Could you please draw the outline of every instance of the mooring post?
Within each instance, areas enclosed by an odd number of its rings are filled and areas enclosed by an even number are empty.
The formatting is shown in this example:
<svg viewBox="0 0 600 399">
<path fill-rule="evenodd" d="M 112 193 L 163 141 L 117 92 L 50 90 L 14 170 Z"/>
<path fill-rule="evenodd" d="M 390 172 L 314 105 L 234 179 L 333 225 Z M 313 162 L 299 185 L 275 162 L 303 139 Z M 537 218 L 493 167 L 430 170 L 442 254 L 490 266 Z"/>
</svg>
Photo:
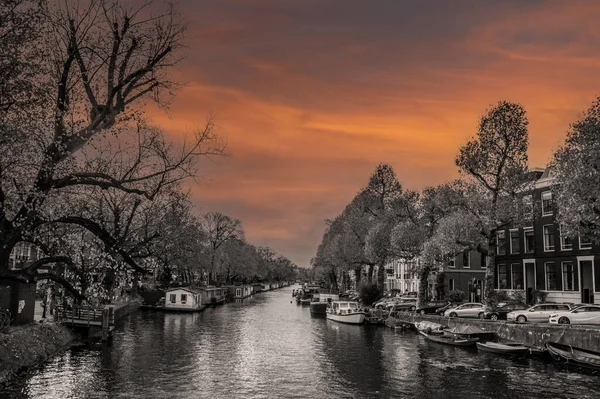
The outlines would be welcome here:
<svg viewBox="0 0 600 399">
<path fill-rule="evenodd" d="M 109 325 L 109 321 L 110 319 L 109 314 L 110 308 L 104 308 L 102 311 L 102 341 L 107 341 L 108 337 Z"/>
</svg>

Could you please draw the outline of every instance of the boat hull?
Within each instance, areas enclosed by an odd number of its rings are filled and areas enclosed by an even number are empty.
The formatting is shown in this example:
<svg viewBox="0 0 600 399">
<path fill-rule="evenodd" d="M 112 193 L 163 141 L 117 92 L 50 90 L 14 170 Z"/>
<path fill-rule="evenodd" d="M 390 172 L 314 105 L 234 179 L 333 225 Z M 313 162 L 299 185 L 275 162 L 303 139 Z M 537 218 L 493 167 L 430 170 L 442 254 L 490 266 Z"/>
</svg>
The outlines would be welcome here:
<svg viewBox="0 0 600 399">
<path fill-rule="evenodd" d="M 458 338 L 458 339 L 443 335 L 431 335 L 419 330 L 420 334 L 424 336 L 427 340 L 443 344 L 454 346 L 469 347 L 474 347 L 479 340 L 478 338 Z"/>
<path fill-rule="evenodd" d="M 326 315 L 327 319 L 342 323 L 351 324 L 360 324 L 364 323 L 365 319 L 365 313 L 356 312 L 358 313 L 345 314 L 341 314 L 327 313 Z"/>
<path fill-rule="evenodd" d="M 591 370 L 600 371 L 600 353 L 584 349 L 556 343 L 549 342 L 545 344 L 548 352 L 553 359 L 568 366 L 572 366 Z"/>
<path fill-rule="evenodd" d="M 312 315 L 326 315 L 327 311 L 327 303 L 315 302 L 311 303 L 310 304 L 310 311 Z"/>
<path fill-rule="evenodd" d="M 495 343 L 491 342 L 485 343 L 478 342 L 476 343 L 478 351 L 511 356 L 525 356 L 529 354 L 530 350 L 528 347 L 521 345 L 508 345 Z"/>
</svg>

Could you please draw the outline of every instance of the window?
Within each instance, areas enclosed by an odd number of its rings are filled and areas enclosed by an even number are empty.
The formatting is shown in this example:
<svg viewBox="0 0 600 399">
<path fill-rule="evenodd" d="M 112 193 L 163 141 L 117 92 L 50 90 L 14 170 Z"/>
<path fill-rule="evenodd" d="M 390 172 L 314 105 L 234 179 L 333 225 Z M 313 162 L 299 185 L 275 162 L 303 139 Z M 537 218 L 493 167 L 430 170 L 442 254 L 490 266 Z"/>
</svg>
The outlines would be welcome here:
<svg viewBox="0 0 600 399">
<path fill-rule="evenodd" d="M 561 250 L 572 250 L 573 248 L 573 246 L 572 239 L 564 235 L 563 236 L 562 229 L 563 228 L 559 229 L 560 237 Z"/>
<path fill-rule="evenodd" d="M 507 265 L 501 264 L 499 265 L 498 266 L 498 288 L 501 289 L 508 289 L 507 272 L 506 266 Z"/>
<path fill-rule="evenodd" d="M 176 294 L 170 294 L 170 303 L 176 303 Z"/>
<path fill-rule="evenodd" d="M 553 214 L 553 210 L 552 193 L 550 192 L 546 192 L 542 193 L 542 216 L 548 216 Z"/>
<path fill-rule="evenodd" d="M 543 225 L 544 243 L 544 251 L 554 251 L 555 247 L 554 236 L 554 226 L 552 225 L 545 225 L 544 227 Z"/>
<path fill-rule="evenodd" d="M 580 234 L 579 239 L 579 249 L 591 249 L 592 247 L 591 239 L 587 236 L 581 236 Z"/>
<path fill-rule="evenodd" d="M 527 195 L 522 198 L 522 208 L 523 218 L 528 221 L 531 221 L 533 217 L 533 198 L 531 195 Z"/>
<path fill-rule="evenodd" d="M 505 231 L 499 231 L 496 233 L 497 243 L 497 254 L 500 255 L 504 255 L 506 254 L 505 247 L 506 242 Z"/>
<path fill-rule="evenodd" d="M 535 251 L 535 238 L 533 228 L 528 228 L 523 230 L 524 234 L 525 253 L 534 253 Z"/>
<path fill-rule="evenodd" d="M 448 267 L 454 268 L 455 266 L 455 259 L 454 255 L 448 255 Z"/>
<path fill-rule="evenodd" d="M 512 288 L 513 289 L 523 289 L 523 269 L 521 264 L 512 264 L 511 266 Z"/>
<path fill-rule="evenodd" d="M 468 251 L 464 251 L 462 255 L 462 266 L 465 268 L 470 268 L 470 251 L 466 250 Z"/>
<path fill-rule="evenodd" d="M 558 290 L 557 283 L 557 275 L 556 271 L 555 264 L 554 262 L 547 262 L 546 264 L 545 262 L 546 276 L 546 290 L 551 290 L 555 291 Z"/>
<path fill-rule="evenodd" d="M 520 245 L 519 234 L 518 230 L 514 230 L 516 231 L 510 231 L 510 253 L 513 254 L 518 254 L 520 251 Z"/>
<path fill-rule="evenodd" d="M 448 284 L 450 292 L 451 290 L 452 292 L 455 288 L 455 283 L 454 279 L 450 278 Z"/>
<path fill-rule="evenodd" d="M 574 266 L 573 262 L 562 262 L 563 282 L 563 291 L 577 291 L 578 289 L 577 270 Z"/>
<path fill-rule="evenodd" d="M 181 294 L 181 303 L 184 304 L 187 302 L 187 294 Z"/>
</svg>

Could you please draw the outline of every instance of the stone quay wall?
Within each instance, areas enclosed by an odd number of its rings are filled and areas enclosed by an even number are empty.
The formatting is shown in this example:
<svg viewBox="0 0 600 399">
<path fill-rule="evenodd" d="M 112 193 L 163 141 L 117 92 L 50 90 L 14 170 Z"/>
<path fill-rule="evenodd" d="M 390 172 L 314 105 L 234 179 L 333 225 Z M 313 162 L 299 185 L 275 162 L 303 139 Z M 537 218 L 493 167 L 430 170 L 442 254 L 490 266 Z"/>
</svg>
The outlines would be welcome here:
<svg viewBox="0 0 600 399">
<path fill-rule="evenodd" d="M 521 342 L 528 345 L 542 347 L 547 342 L 556 342 L 595 351 L 600 352 L 600 328 L 593 326 L 561 325 L 557 325 L 546 323 L 517 323 L 513 322 L 458 318 L 450 318 L 441 316 L 429 315 L 422 315 L 407 313 L 398 313 L 397 318 L 401 322 L 413 323 L 421 321 L 428 321 L 440 324 L 451 328 L 462 325 L 469 325 L 476 326 L 484 330 L 495 332 L 499 338 Z"/>
</svg>

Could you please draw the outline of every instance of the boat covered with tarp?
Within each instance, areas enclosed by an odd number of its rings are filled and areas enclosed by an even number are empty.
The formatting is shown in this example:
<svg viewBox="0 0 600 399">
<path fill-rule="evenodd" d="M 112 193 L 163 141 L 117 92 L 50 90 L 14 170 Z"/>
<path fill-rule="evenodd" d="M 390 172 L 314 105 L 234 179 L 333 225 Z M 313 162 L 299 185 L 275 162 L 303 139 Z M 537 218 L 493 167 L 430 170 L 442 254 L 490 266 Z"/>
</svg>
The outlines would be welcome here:
<svg viewBox="0 0 600 399">
<path fill-rule="evenodd" d="M 488 331 L 476 326 L 468 325 L 459 325 L 452 328 L 446 329 L 444 331 L 444 335 L 455 337 L 464 338 L 479 338 L 479 340 L 492 340 L 496 335 L 494 331 Z"/>
</svg>

